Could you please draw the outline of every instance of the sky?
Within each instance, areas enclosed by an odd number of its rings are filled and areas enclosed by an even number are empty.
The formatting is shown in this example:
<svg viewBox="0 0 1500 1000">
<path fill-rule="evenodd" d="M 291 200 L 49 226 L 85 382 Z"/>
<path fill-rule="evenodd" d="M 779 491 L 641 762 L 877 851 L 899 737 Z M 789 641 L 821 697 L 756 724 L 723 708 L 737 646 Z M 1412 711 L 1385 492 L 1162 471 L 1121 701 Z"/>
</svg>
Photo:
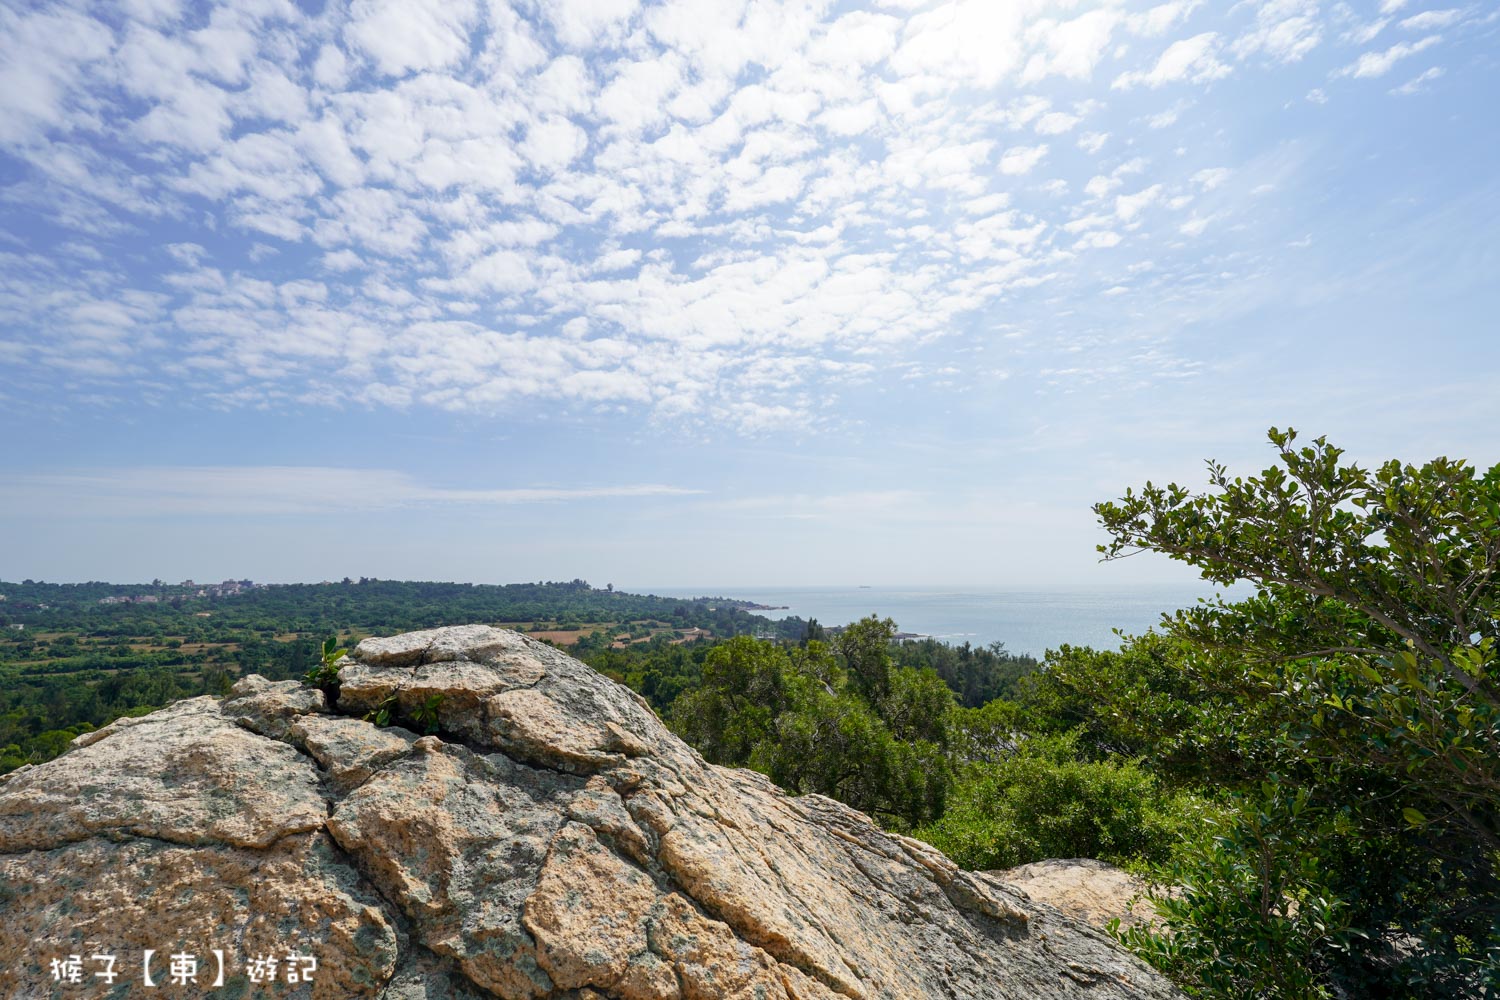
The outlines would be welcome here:
<svg viewBox="0 0 1500 1000">
<path fill-rule="evenodd" d="M 789 585 L 1125 586 L 1196 579 L 1191 569 L 1153 557 L 1100 565 L 1092 505 L 1150 480 L 1203 484 L 1205 458 L 1251 473 L 1270 463 L 1269 426 L 1326 436 L 1363 462 L 1461 457 L 1485 469 L 1499 460 L 1500 8 L 1413 0 L 1122 3 L 881 0 L 853 4 L 764 0 L 413 0 L 61 3 L 0 6 L 0 580 L 400 578 L 502 582 L 583 577 L 600 586 Z"/>
</svg>

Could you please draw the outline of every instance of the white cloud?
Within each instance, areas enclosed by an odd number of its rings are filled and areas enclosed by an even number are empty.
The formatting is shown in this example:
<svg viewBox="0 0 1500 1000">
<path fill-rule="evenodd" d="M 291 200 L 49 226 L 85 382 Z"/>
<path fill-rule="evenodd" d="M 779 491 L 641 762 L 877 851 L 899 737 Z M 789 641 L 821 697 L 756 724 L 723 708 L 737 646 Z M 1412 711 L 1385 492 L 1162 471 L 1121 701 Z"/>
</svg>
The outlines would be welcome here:
<svg viewBox="0 0 1500 1000">
<path fill-rule="evenodd" d="M 1119 13 L 1106 8 L 1091 11 L 1065 22 L 1045 20 L 1035 24 L 1028 30 L 1028 39 L 1041 48 L 1029 58 L 1020 76 L 1022 83 L 1034 82 L 1052 75 L 1078 80 L 1088 80 L 1099 62 L 1120 19 Z"/>
<path fill-rule="evenodd" d="M 1421 32 L 1439 30 L 1450 26 L 1465 18 L 1465 11 L 1458 9 L 1442 9 L 1425 11 L 1402 20 L 1399 25 L 1405 30 Z"/>
<path fill-rule="evenodd" d="M 577 49 L 589 48 L 604 41 L 611 35 L 619 32 L 638 10 L 637 0 L 551 0 L 541 8 L 560 41 L 566 46 Z"/>
<path fill-rule="evenodd" d="M 18 167 L 0 208 L 51 219 L 68 237 L 35 251 L 30 219 L 0 234 L 0 306 L 13 316 L 0 355 L 34 378 L 139 385 L 149 376 L 182 379 L 206 406 L 379 405 L 502 413 L 515 406 L 608 407 L 756 430 L 813 422 L 842 386 L 899 371 L 941 372 L 912 360 L 972 334 L 978 319 L 1040 287 L 1070 288 L 1081 279 L 1074 251 L 1131 243 L 1160 258 L 1213 219 L 1226 227 L 1243 206 L 1151 227 L 1153 204 L 1185 213 L 1228 176 L 1225 168 L 1198 169 L 1233 129 L 1203 95 L 1169 94 L 1157 102 L 1117 90 L 1207 83 L 1230 73 L 1320 54 L 1308 3 L 1256 1 L 1229 22 L 1200 2 L 1167 2 L 1135 14 L 1113 3 L 1085 10 L 1038 0 L 959 0 L 841 13 L 819 3 L 590 0 L 514 8 L 505 2 L 360 0 L 311 15 L 285 1 L 241 5 L 177 20 L 169 5 L 141 2 L 142 22 L 105 22 L 55 8 L 26 15 L 0 9 L 0 148 Z M 121 248 L 157 245 L 141 278 Z M 1190 126 L 1169 143 L 1137 126 L 1141 124 Z M 1448 16 L 1432 11 L 1403 21 L 1417 31 Z M 1415 91 L 1441 72 L 1437 67 L 1395 92 Z M 1408 50 L 1366 56 L 1395 62 Z"/>
<path fill-rule="evenodd" d="M 1095 175 L 1085 186 L 1085 193 L 1096 199 L 1105 197 L 1112 191 L 1124 184 L 1119 178 L 1101 175 Z"/>
<path fill-rule="evenodd" d="M 1314 49 L 1323 38 L 1317 3 L 1313 0 L 1263 0 L 1257 8 L 1255 26 L 1234 41 L 1232 51 L 1242 59 L 1255 54 L 1263 54 L 1277 62 L 1288 63 L 1299 61 Z"/>
<path fill-rule="evenodd" d="M 959 247 L 969 259 L 994 259 L 1004 261 L 1014 259 L 1016 248 L 1029 246 L 1039 238 L 1045 229 L 1045 224 L 1024 225 L 1018 213 L 1006 211 L 969 223 L 962 223 L 955 227 Z"/>
<path fill-rule="evenodd" d="M 1212 220 L 1212 217 L 1193 217 L 1180 225 L 1179 230 L 1182 234 L 1191 237 L 1195 237 L 1201 235 Z"/>
<path fill-rule="evenodd" d="M 702 494 L 702 490 L 658 484 L 584 485 L 580 486 L 538 485 L 485 488 L 436 486 L 391 469 L 279 466 L 196 467 L 128 468 L 13 476 L 0 485 L 0 513 L 22 516 L 63 512 L 71 515 L 116 518 L 175 516 L 332 514 L 417 506 L 507 506 L 516 504 L 570 502 L 609 498 L 675 497 Z"/>
<path fill-rule="evenodd" d="M 1161 36 L 1180 21 L 1185 20 L 1201 5 L 1200 0 L 1173 0 L 1152 7 L 1141 13 L 1132 15 L 1127 18 L 1127 24 L 1133 33 L 1149 37 Z"/>
<path fill-rule="evenodd" d="M 1379 18 L 1372 22 L 1362 24 L 1356 23 L 1344 33 L 1343 40 L 1356 45 L 1364 45 L 1370 42 L 1387 28 L 1392 20 L 1388 18 Z"/>
<path fill-rule="evenodd" d="M 1115 198 L 1115 214 L 1123 222 L 1129 222 L 1133 220 L 1146 208 L 1158 200 L 1162 192 L 1161 184 L 1156 184 L 1130 195 L 1120 195 Z"/>
<path fill-rule="evenodd" d="M 1398 43 L 1383 51 L 1364 53 L 1353 63 L 1338 71 L 1336 76 L 1351 76 L 1357 78 L 1379 77 L 1385 74 L 1399 61 L 1434 46 L 1441 39 L 1433 34 L 1414 43 Z"/>
<path fill-rule="evenodd" d="M 527 159 L 539 168 L 554 172 L 569 165 L 585 152 L 588 144 L 587 133 L 566 118 L 555 118 L 533 124 L 528 130 L 524 148 Z"/>
<path fill-rule="evenodd" d="M 803 184 L 803 174 L 798 168 L 790 166 L 774 166 L 748 183 L 731 189 L 724 200 L 724 209 L 732 213 L 790 201 L 799 193 Z"/>
<path fill-rule="evenodd" d="M 809 58 L 816 63 L 835 65 L 846 71 L 855 70 L 878 64 L 886 59 L 894 52 L 902 27 L 901 21 L 895 17 L 856 10 L 839 18 L 811 43 L 808 52 Z"/>
<path fill-rule="evenodd" d="M 1098 230 L 1088 232 L 1073 244 L 1076 249 L 1106 249 L 1116 246 L 1122 241 L 1122 237 L 1116 232 L 1109 230 Z"/>
<path fill-rule="evenodd" d="M 1206 32 L 1174 43 L 1160 56 L 1154 67 L 1149 72 L 1129 71 L 1118 76 L 1113 83 L 1113 88 L 1122 89 L 1143 85 L 1154 88 L 1180 81 L 1200 83 L 1222 78 L 1231 70 L 1217 58 L 1218 36 L 1216 32 Z"/>
<path fill-rule="evenodd" d="M 1145 119 L 1147 126 L 1153 129 L 1160 129 L 1169 127 L 1177 122 L 1186 106 L 1182 104 L 1178 104 L 1156 114 L 1149 116 Z"/>
<path fill-rule="evenodd" d="M 411 71 L 435 70 L 451 67 L 463 61 L 469 51 L 469 31 L 475 22 L 477 10 L 472 0 L 355 0 L 350 9 L 351 21 L 346 30 L 346 37 L 370 58 L 382 73 L 395 76 Z"/>
<path fill-rule="evenodd" d="M 1200 170 L 1193 175 L 1192 180 L 1205 191 L 1211 191 L 1219 187 L 1232 175 L 1230 169 L 1219 167 L 1221 168 L 1207 168 Z"/>
<path fill-rule="evenodd" d="M 596 101 L 596 107 L 603 116 L 628 133 L 636 133 L 663 120 L 665 113 L 663 107 L 669 96 L 681 86 L 682 80 L 680 63 L 672 58 L 651 58 L 624 62 L 617 65 Z"/>
<path fill-rule="evenodd" d="M 863 134 L 875 128 L 882 119 L 877 99 L 872 98 L 855 104 L 846 104 L 828 108 L 821 112 L 816 121 L 827 130 L 837 136 L 851 136 Z"/>
<path fill-rule="evenodd" d="M 596 85 L 586 63 L 576 55 L 568 54 L 552 59 L 532 80 L 528 92 L 530 105 L 537 114 L 580 114 L 589 111 L 593 103 Z"/>
<path fill-rule="evenodd" d="M 1013 128 L 1024 128 L 1051 109 L 1052 103 L 1050 99 L 1036 95 L 1015 98 L 1010 101 L 1001 114 L 997 116 L 997 120 Z"/>
<path fill-rule="evenodd" d="M 323 87 L 336 90 L 342 88 L 347 83 L 349 75 L 348 61 L 342 49 L 335 45 L 326 43 L 321 47 L 313 69 L 313 77 L 316 83 Z"/>
<path fill-rule="evenodd" d="M 1432 67 L 1398 87 L 1390 91 L 1393 95 L 1408 96 L 1421 92 L 1427 89 L 1426 85 L 1444 75 L 1444 70 L 1440 67 Z"/>
<path fill-rule="evenodd" d="M 166 247 L 167 252 L 180 263 L 189 267 L 197 267 L 202 260 L 208 256 L 208 251 L 202 246 L 196 243 L 186 242 L 170 244 Z"/>
<path fill-rule="evenodd" d="M 1098 152 L 1109 139 L 1109 133 L 1101 132 L 1091 132 L 1081 135 L 1078 141 L 1078 147 L 1086 153 L 1093 154 Z"/>
<path fill-rule="evenodd" d="M 162 26 L 177 20 L 181 15 L 181 0 L 125 0 L 124 8 L 134 20 L 154 26 Z"/>
<path fill-rule="evenodd" d="M 1033 4 L 1024 0 L 1011 3 L 993 3 L 988 0 L 955 0 L 911 17 L 902 43 L 889 60 L 896 72 L 916 80 L 925 89 L 938 82 L 945 86 L 991 87 L 1012 74 L 1019 66 L 1025 52 L 1024 38 L 1026 17 Z"/>
<path fill-rule="evenodd" d="M 1033 128 L 1039 135 L 1056 135 L 1065 133 L 1073 129 L 1081 121 L 1080 117 L 1061 112 L 1050 112 L 1038 118 Z"/>
<path fill-rule="evenodd" d="M 1113 224 L 1115 216 L 1095 213 L 1071 220 L 1062 227 L 1066 232 L 1074 234 L 1092 229 L 1105 228 Z"/>
<path fill-rule="evenodd" d="M 929 149 L 916 144 L 904 144 L 894 149 L 884 162 L 884 172 L 893 180 L 907 188 L 927 186 L 977 194 L 985 187 L 985 181 L 979 174 L 989 157 L 994 144 L 986 142 L 937 146 Z"/>
<path fill-rule="evenodd" d="M 505 293 L 511 293 L 529 290 L 535 286 L 536 280 L 526 256 L 518 252 L 510 250 L 497 250 L 475 261 L 458 281 L 457 290 L 475 293 L 490 291 Z"/>
<path fill-rule="evenodd" d="M 313 227 L 313 239 L 325 248 L 344 244 L 355 244 L 380 254 L 393 255 L 408 253 L 416 249 L 426 237 L 427 225 L 411 206 L 389 189 L 376 187 L 363 187 L 341 190 L 322 202 L 323 216 Z M 283 238 L 298 239 L 301 229 L 288 220 L 290 228 Z M 284 235 L 267 228 L 274 235 Z"/>
<path fill-rule="evenodd" d="M 321 259 L 323 266 L 331 270 L 341 272 L 352 270 L 361 267 L 364 263 L 361 257 L 351 250 L 346 249 L 323 254 Z"/>
<path fill-rule="evenodd" d="M 595 264 L 595 270 L 599 272 L 611 272 L 633 267 L 638 264 L 642 257 L 642 251 L 636 248 L 630 248 L 611 251 L 601 256 Z"/>
<path fill-rule="evenodd" d="M 1003 174 L 1020 175 L 1028 173 L 1036 167 L 1047 154 L 1049 148 L 1045 143 L 1034 146 L 1021 146 L 1008 148 L 1000 158 L 999 169 Z"/>
<path fill-rule="evenodd" d="M 22 13 L 15 7 L 0 8 L 0 143 L 22 143 L 52 128 L 67 128 L 73 121 L 86 120 L 89 114 L 78 92 L 91 66 L 109 55 L 113 41 L 110 31 L 98 22 L 70 11 L 53 10 Z"/>
<path fill-rule="evenodd" d="M 257 65 L 251 72 L 250 85 L 230 102 L 230 111 L 237 119 L 258 118 L 270 121 L 297 124 L 309 116 L 309 104 L 307 92 L 278 69 Z"/>
</svg>

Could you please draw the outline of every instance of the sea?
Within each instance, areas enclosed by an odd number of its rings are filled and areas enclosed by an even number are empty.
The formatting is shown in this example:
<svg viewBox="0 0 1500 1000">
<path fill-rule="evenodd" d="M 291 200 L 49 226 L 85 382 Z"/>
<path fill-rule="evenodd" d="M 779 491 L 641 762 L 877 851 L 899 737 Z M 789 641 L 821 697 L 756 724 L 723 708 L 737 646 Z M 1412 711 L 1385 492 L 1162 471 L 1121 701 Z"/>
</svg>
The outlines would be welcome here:
<svg viewBox="0 0 1500 1000">
<path fill-rule="evenodd" d="M 1163 615 L 1221 594 L 1232 599 L 1248 596 L 1253 591 L 1241 585 L 1227 589 L 1205 584 L 1196 587 L 1177 584 L 1118 587 L 1061 587 L 1046 589 L 1006 589 L 874 586 L 862 587 L 741 587 L 651 588 L 648 592 L 674 597 L 714 596 L 754 602 L 778 609 L 754 612 L 772 619 L 790 616 L 815 619 L 824 626 L 845 624 L 870 615 L 894 619 L 900 631 L 933 637 L 949 643 L 985 646 L 1000 641 L 1009 652 L 1040 657 L 1063 644 L 1118 649 L 1123 635 L 1137 635 L 1158 624 Z"/>
</svg>

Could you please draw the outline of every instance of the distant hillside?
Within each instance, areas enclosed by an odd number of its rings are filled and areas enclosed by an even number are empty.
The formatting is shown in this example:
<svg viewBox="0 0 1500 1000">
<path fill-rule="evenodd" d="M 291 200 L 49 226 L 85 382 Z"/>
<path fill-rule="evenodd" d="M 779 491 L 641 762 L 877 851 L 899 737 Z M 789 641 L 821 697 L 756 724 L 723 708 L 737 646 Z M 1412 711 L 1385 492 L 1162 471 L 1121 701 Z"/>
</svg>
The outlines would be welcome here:
<svg viewBox="0 0 1500 1000">
<path fill-rule="evenodd" d="M 258 584 L 248 579 L 209 584 L 153 582 L 149 584 L 0 582 L 0 625 L 18 625 L 41 630 L 79 630 L 103 636 L 159 631 L 210 632 L 227 628 L 289 631 L 356 629 L 386 633 L 480 621 L 566 625 L 651 618 L 677 628 L 705 628 L 720 635 L 755 630 L 801 634 L 801 622 L 791 618 L 785 626 L 746 611 L 750 603 L 715 596 L 689 599 L 624 593 L 609 586 L 597 589 L 584 580 L 497 585 L 345 578 L 341 581 L 312 584 Z M 210 627 L 202 622 L 203 611 L 218 620 Z"/>
<path fill-rule="evenodd" d="M 743 603 L 721 597 L 686 599 L 624 593 L 580 580 L 496 585 L 363 579 L 315 584 L 263 585 L 251 581 L 51 584 L 37 581 L 0 582 L 0 773 L 57 755 L 77 733 L 196 694 L 223 694 L 237 677 L 253 672 L 279 679 L 299 676 L 317 661 L 320 642 L 331 633 L 350 645 L 362 638 L 457 624 L 486 623 L 516 628 L 587 654 L 631 644 L 703 642 L 743 633 L 800 639 L 806 624 L 794 618 L 776 622 L 744 610 Z"/>
</svg>

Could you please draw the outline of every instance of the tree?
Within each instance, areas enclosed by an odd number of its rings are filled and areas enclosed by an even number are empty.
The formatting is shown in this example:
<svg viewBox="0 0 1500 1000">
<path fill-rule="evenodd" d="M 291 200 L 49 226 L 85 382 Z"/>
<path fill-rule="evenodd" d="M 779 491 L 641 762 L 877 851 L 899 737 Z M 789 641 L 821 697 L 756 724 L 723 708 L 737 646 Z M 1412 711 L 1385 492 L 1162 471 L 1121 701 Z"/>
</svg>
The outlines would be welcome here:
<svg viewBox="0 0 1500 1000">
<path fill-rule="evenodd" d="M 1253 730 L 1273 755 L 1277 789 L 1244 789 L 1244 814 L 1269 797 L 1304 792 L 1295 822 L 1300 836 L 1282 839 L 1319 858 L 1324 886 L 1349 907 L 1348 918 L 1367 931 L 1369 945 L 1351 948 L 1352 960 L 1330 950 L 1317 956 L 1336 980 L 1398 979 L 1412 995 L 1456 995 L 1488 976 L 1500 982 L 1500 950 L 1500 908 L 1500 689 L 1493 672 L 1500 626 L 1500 466 L 1481 475 L 1462 462 L 1440 458 L 1420 466 L 1391 461 L 1372 472 L 1342 461 L 1342 452 L 1322 438 L 1298 448 L 1294 431 L 1268 433 L 1280 463 L 1251 478 L 1232 477 L 1221 464 L 1209 462 L 1210 493 L 1154 484 L 1093 508 L 1113 540 L 1099 548 L 1107 560 L 1151 550 L 1197 566 L 1207 580 L 1223 584 L 1246 579 L 1259 588 L 1253 599 L 1235 603 L 1220 601 L 1177 614 L 1166 627 L 1201 653 L 1184 660 L 1187 682 L 1202 677 L 1236 691 L 1212 724 Z M 1400 932 L 1422 940 L 1421 948 L 1393 958 L 1389 943 Z M 1251 955 L 1241 941 L 1223 940 L 1224 953 Z"/>
<path fill-rule="evenodd" d="M 881 676 L 876 665 L 885 663 L 882 698 L 868 697 L 864 681 L 819 642 L 785 646 L 740 635 L 710 650 L 704 662 L 701 687 L 683 693 L 672 706 L 672 719 L 675 730 L 714 763 L 753 767 L 793 793 L 819 792 L 906 828 L 941 814 L 953 771 L 947 755 L 949 718 L 956 706 L 951 692 L 932 671 L 901 670 L 891 677 L 883 648 L 876 650 L 870 638 L 891 624 L 868 619 L 851 648 L 871 678 Z"/>
<path fill-rule="evenodd" d="M 999 698 L 1014 698 L 1018 692 L 1018 682 L 1026 675 L 1036 670 L 1040 664 L 1029 655 L 1008 653 L 1001 642 L 993 642 L 987 646 L 975 647 L 968 642 L 955 646 L 933 638 L 902 641 L 891 646 L 895 666 L 930 667 L 952 688 L 960 703 L 973 709 Z"/>
<path fill-rule="evenodd" d="M 1065 645 L 1048 653 L 1044 668 L 1021 679 L 1018 705 L 1027 728 L 1046 734 L 1075 733 L 1078 754 L 1090 760 L 1148 758 L 1151 769 L 1164 779 L 1178 784 L 1216 783 L 1264 774 L 1267 764 L 1260 740 L 1251 738 L 1260 728 L 1246 724 L 1247 703 L 1243 672 L 1219 656 L 1202 654 L 1185 640 L 1154 632 L 1132 638 L 1117 651 Z"/>
<path fill-rule="evenodd" d="M 891 618 L 879 619 L 872 615 L 846 626 L 835 639 L 834 647 L 843 659 L 854 682 L 862 694 L 873 699 L 883 698 L 888 692 L 890 684 L 890 647 L 896 631 L 895 623 Z"/>
<path fill-rule="evenodd" d="M 1224 584 L 1250 579 L 1278 601 L 1253 609 L 1277 615 L 1241 613 L 1238 645 L 1289 658 L 1333 654 L 1378 657 L 1409 649 L 1484 702 L 1500 704 L 1500 684 L 1468 654 L 1500 639 L 1500 465 L 1481 477 L 1464 462 L 1440 458 L 1419 467 L 1390 460 L 1374 473 L 1339 462 L 1343 452 L 1320 437 L 1310 446 L 1295 449 L 1296 432 L 1269 431 L 1284 468 L 1273 466 L 1257 477 L 1231 479 L 1223 465 L 1209 461 L 1210 481 L 1218 493 L 1194 494 L 1175 484 L 1128 493 L 1119 503 L 1100 503 L 1093 508 L 1113 541 L 1098 548 L 1110 560 L 1146 549 L 1198 566 L 1205 579 Z M 1222 617 L 1209 612 L 1194 617 L 1213 626 L 1222 624 Z M 1285 631 L 1288 610 L 1299 613 L 1292 634 Z"/>
<path fill-rule="evenodd" d="M 704 661 L 702 686 L 681 696 L 673 706 L 672 716 L 677 732 L 713 762 L 735 766 L 746 766 L 757 747 L 773 737 L 773 720 L 788 708 L 787 679 L 789 664 L 784 652 L 771 644 L 759 642 L 750 637 L 738 636 L 711 650 Z"/>
</svg>

